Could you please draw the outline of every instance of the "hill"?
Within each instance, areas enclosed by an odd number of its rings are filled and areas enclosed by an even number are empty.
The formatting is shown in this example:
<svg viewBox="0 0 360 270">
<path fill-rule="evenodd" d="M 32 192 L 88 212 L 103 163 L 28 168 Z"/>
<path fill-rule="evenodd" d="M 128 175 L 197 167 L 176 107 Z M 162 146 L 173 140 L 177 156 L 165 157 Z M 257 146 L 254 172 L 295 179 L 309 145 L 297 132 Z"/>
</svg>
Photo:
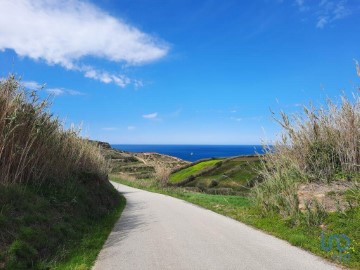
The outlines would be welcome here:
<svg viewBox="0 0 360 270">
<path fill-rule="evenodd" d="M 108 160 L 111 174 L 122 176 L 128 178 L 141 179 L 145 179 L 152 178 L 160 168 L 165 169 L 171 171 L 182 167 L 190 164 L 190 162 L 182 160 L 176 157 L 161 154 L 157 153 L 133 153 L 120 150 L 112 148 L 108 143 L 102 142 L 96 142 L 101 147 L 101 151 L 105 158 Z"/>
<path fill-rule="evenodd" d="M 247 192 L 254 181 L 257 177 L 257 173 L 256 171 L 260 164 L 259 157 L 255 156 L 240 156 L 231 158 L 213 159 L 200 161 L 182 168 L 181 170 L 177 170 L 172 173 L 169 178 L 169 182 L 174 185 L 197 189 L 203 192 L 218 194 L 237 194 Z"/>
</svg>

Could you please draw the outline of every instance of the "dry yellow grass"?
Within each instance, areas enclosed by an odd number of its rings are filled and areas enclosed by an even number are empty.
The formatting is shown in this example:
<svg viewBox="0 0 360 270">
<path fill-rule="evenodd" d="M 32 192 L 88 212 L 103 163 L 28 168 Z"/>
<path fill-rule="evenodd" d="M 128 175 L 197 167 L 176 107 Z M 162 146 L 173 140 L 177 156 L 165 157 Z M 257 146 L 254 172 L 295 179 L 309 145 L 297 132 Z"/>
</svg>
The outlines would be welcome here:
<svg viewBox="0 0 360 270">
<path fill-rule="evenodd" d="M 254 188 L 254 193 L 257 204 L 266 212 L 271 211 L 279 212 L 284 216 L 290 216 L 296 219 L 301 214 L 298 209 L 299 201 L 297 194 L 299 184 L 303 182 L 313 182 L 328 183 L 343 177 L 350 181 L 356 181 L 359 175 L 360 167 L 360 96 L 354 93 L 350 99 L 343 94 L 338 102 L 327 100 L 324 106 L 316 107 L 312 105 L 303 107 L 303 113 L 295 114 L 290 116 L 282 112 L 280 118 L 275 120 L 283 127 L 282 139 L 276 143 L 274 147 L 269 147 L 268 152 L 263 159 L 262 167 L 259 173 L 264 181 Z M 318 219 L 315 223 L 320 222 L 323 206 L 319 204 L 316 210 L 314 219 Z M 357 72 L 359 68 L 357 64 Z"/>
<path fill-rule="evenodd" d="M 107 175 L 107 165 L 97 146 L 79 137 L 79 131 L 74 128 L 65 130 L 61 122 L 48 112 L 48 100 L 40 100 L 35 92 L 28 92 L 23 89 L 19 81 L 14 76 L 10 76 L 5 80 L 0 82 L 0 184 L 7 185 L 16 183 L 25 184 L 29 183 L 39 185 L 45 183 L 50 184 L 55 181 L 59 182 L 66 181 L 82 173 L 92 173 L 98 175 L 101 179 L 105 179 Z"/>
</svg>

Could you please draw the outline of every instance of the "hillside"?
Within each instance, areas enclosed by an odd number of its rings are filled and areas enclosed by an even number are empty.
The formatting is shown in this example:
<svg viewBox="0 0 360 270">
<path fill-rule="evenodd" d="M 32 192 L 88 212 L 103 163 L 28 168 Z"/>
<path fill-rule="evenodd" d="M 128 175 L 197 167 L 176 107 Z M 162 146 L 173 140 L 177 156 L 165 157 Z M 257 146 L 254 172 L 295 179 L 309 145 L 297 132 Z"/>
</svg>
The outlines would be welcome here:
<svg viewBox="0 0 360 270">
<path fill-rule="evenodd" d="M 190 165 L 192 166 L 187 166 L 180 170 L 174 172 L 170 175 L 169 182 L 178 186 L 182 186 L 209 193 L 220 194 L 236 194 L 247 192 L 252 184 L 257 178 L 257 173 L 256 171 L 260 164 L 259 157 L 255 156 L 240 156 L 231 158 L 204 160 Z"/>
<path fill-rule="evenodd" d="M 164 168 L 170 171 L 174 170 L 183 166 L 190 164 L 190 162 L 182 160 L 178 158 L 170 156 L 157 153 L 132 153 L 111 148 L 111 147 L 108 143 L 96 141 L 97 145 L 101 147 L 101 151 L 104 156 L 109 162 L 110 169 L 110 173 L 113 174 L 129 178 L 140 179 L 145 179 L 152 178 L 156 172 L 157 168 Z"/>
</svg>

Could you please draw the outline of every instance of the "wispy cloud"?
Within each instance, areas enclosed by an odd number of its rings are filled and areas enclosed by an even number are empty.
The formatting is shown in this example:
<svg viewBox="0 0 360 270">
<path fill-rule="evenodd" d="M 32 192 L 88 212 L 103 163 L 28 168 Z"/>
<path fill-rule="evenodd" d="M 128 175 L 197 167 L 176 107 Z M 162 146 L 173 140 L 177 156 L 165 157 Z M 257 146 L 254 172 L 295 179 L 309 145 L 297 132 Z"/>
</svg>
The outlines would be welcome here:
<svg viewBox="0 0 360 270">
<path fill-rule="evenodd" d="M 316 27 L 321 29 L 325 27 L 326 25 L 333 22 L 337 20 L 343 19 L 351 14 L 351 12 L 350 8 L 349 8 L 346 0 L 334 1 L 326 0 L 322 0 L 319 5 L 318 16 Z"/>
<path fill-rule="evenodd" d="M 303 12 L 309 9 L 309 7 L 305 4 L 305 0 L 295 0 L 295 4 L 298 6 L 299 10 Z"/>
<path fill-rule="evenodd" d="M 70 95 L 74 96 L 85 95 L 84 93 L 74 90 L 62 88 L 48 88 L 50 89 L 45 89 L 46 92 L 55 96 L 64 95 Z"/>
<path fill-rule="evenodd" d="M 92 67 L 83 67 L 82 69 L 84 72 L 85 77 L 94 79 L 102 82 L 106 84 L 113 83 L 117 85 L 122 88 L 126 87 L 129 84 L 133 82 L 135 87 L 138 88 L 138 85 L 136 80 L 132 80 L 126 76 L 124 75 L 115 75 L 105 71 L 101 71 L 97 70 Z"/>
<path fill-rule="evenodd" d="M 33 81 L 24 81 L 20 84 L 22 84 L 22 86 L 28 89 L 33 90 L 38 90 L 43 88 L 44 86 L 45 88 L 45 84 L 41 84 L 37 82 Z"/>
<path fill-rule="evenodd" d="M 59 87 L 53 88 L 46 88 L 46 84 L 42 84 L 38 82 L 34 81 L 24 81 L 20 83 L 22 84 L 21 85 L 27 89 L 32 90 L 43 90 L 50 94 L 51 95 L 57 96 L 64 95 L 73 95 L 71 96 L 86 95 L 82 92 L 74 90 Z"/>
<path fill-rule="evenodd" d="M 143 118 L 148 119 L 156 119 L 158 115 L 158 113 L 156 112 L 154 113 L 153 113 L 142 115 Z"/>
<path fill-rule="evenodd" d="M 13 49 L 19 56 L 28 57 L 34 60 L 42 60 L 51 65 L 59 65 L 69 70 L 80 71 L 87 77 L 106 83 L 114 83 L 120 87 L 124 87 L 133 82 L 124 75 L 114 74 L 86 64 L 84 58 L 88 56 L 127 65 L 142 65 L 163 58 L 167 53 L 169 49 L 168 45 L 154 37 L 145 33 L 123 21 L 110 15 L 87 1 L 73 0 L 1 0 L 0 5 L 1 14 L 0 19 L 0 50 Z"/>
<path fill-rule="evenodd" d="M 352 10 L 347 0 L 316 0 L 318 1 L 310 0 L 294 0 L 295 5 L 298 7 L 299 11 L 304 12 L 309 12 L 310 15 L 314 17 L 315 22 L 315 26 L 320 29 L 322 29 L 328 25 L 333 23 L 338 20 L 343 19 L 347 17 L 352 14 Z"/>
<path fill-rule="evenodd" d="M 134 130 L 137 128 L 134 126 L 129 126 L 126 128 L 130 131 Z"/>
</svg>

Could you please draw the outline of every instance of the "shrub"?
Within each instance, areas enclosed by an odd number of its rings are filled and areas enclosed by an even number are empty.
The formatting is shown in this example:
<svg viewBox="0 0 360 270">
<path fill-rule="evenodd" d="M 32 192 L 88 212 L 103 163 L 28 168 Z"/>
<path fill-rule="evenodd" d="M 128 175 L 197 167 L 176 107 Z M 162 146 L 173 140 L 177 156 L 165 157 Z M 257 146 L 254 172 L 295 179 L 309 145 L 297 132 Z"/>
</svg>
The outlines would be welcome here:
<svg viewBox="0 0 360 270">
<path fill-rule="evenodd" d="M 208 187 L 211 188 L 215 187 L 219 185 L 219 182 L 215 180 L 211 180 L 211 181 Z"/>
</svg>

